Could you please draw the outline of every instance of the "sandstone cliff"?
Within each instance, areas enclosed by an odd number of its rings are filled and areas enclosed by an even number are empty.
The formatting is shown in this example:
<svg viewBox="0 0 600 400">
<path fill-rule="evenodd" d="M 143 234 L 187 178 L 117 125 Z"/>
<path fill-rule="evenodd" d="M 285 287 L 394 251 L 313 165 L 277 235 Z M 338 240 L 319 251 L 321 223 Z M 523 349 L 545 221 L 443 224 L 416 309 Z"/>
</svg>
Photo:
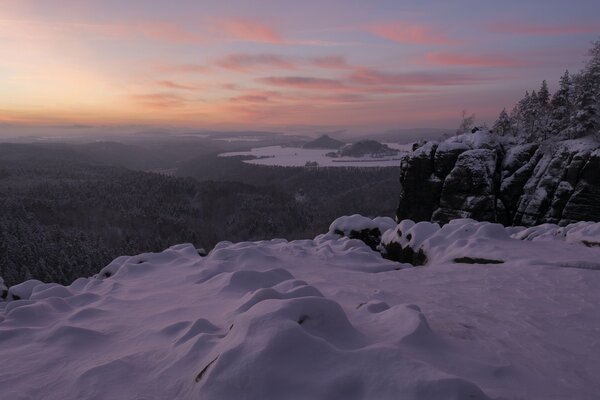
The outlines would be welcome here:
<svg viewBox="0 0 600 400">
<path fill-rule="evenodd" d="M 402 158 L 400 175 L 401 193 L 397 214 L 398 220 L 409 219 L 416 221 L 430 220 L 442 224 L 456 218 L 471 218 L 476 220 L 497 222 L 507 225 L 521 225 L 530 226 L 545 223 L 564 225 L 577 221 L 600 221 L 600 143 L 592 138 L 586 138 L 561 142 L 518 145 L 512 144 L 484 132 L 478 132 L 451 138 L 441 142 L 428 142 Z"/>
</svg>

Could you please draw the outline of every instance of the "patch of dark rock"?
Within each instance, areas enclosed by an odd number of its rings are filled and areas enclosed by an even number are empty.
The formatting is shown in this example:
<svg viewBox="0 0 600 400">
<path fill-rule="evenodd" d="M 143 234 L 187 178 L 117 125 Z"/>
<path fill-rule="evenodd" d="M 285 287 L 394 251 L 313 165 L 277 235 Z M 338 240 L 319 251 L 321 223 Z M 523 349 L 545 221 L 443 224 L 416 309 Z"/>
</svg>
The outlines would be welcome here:
<svg viewBox="0 0 600 400">
<path fill-rule="evenodd" d="M 378 228 L 371 229 L 367 229 L 369 228 L 358 231 L 353 229 L 348 236 L 351 239 L 357 239 L 362 241 L 369 246 L 372 250 L 376 250 L 380 243 L 381 239 L 381 233 Z M 346 236 L 344 232 L 338 229 L 333 232 L 341 236 Z"/>
<path fill-rule="evenodd" d="M 582 242 L 585 246 L 590 247 L 600 247 L 600 242 L 592 242 L 584 240 Z"/>
<path fill-rule="evenodd" d="M 421 248 L 415 252 L 413 248 L 407 246 L 403 248 L 398 242 L 393 242 L 384 246 L 384 252 L 382 253 L 383 257 L 390 260 L 399 262 L 404 263 L 409 263 L 415 266 L 421 266 L 426 264 L 427 258 L 425 254 Z"/>
<path fill-rule="evenodd" d="M 472 264 L 501 264 L 505 262 L 502 260 L 489 259 L 473 257 L 461 257 L 460 258 L 456 258 L 453 260 L 455 263 Z"/>
<path fill-rule="evenodd" d="M 203 248 L 200 248 L 196 249 L 197 252 L 200 257 L 204 257 L 208 255 L 208 252 Z"/>
<path fill-rule="evenodd" d="M 203 377 L 206 373 L 211 365 L 215 362 L 216 362 L 219 357 L 220 356 L 217 356 L 204 367 L 195 378 L 195 382 L 199 382 Z"/>
<path fill-rule="evenodd" d="M 305 322 L 310 319 L 310 317 L 306 315 L 302 315 L 298 320 L 297 322 L 300 326 L 301 325 Z"/>
</svg>

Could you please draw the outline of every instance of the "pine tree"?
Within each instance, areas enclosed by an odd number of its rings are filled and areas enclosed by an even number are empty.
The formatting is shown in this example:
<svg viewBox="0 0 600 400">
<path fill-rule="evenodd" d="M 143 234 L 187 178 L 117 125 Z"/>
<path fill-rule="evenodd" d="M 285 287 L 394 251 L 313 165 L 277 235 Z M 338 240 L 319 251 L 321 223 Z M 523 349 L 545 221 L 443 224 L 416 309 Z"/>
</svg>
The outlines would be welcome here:
<svg viewBox="0 0 600 400">
<path fill-rule="evenodd" d="M 575 93 L 571 129 L 570 128 L 571 137 L 575 138 L 593 134 L 600 136 L 600 41 L 596 41 L 593 47 L 589 52 L 590 58 L 587 62 L 585 68 L 575 81 Z"/>
<path fill-rule="evenodd" d="M 600 102 L 600 40 L 594 42 L 591 50 L 590 48 L 589 54 L 590 58 L 586 64 L 584 71 L 584 73 L 587 77 L 591 86 L 592 91 L 595 98 L 596 102 Z"/>
<path fill-rule="evenodd" d="M 526 91 L 525 96 L 516 104 L 511 113 L 511 118 L 513 122 L 513 130 L 514 134 L 522 139 L 525 137 L 525 133 L 527 130 L 527 118 L 530 101 L 530 95 L 528 91 Z"/>
<path fill-rule="evenodd" d="M 501 136 L 505 136 L 513 133 L 513 122 L 511 118 L 506 111 L 504 107 L 492 128 L 493 132 Z"/>
<path fill-rule="evenodd" d="M 543 107 L 547 107 L 549 103 L 550 99 L 550 95 L 548 87 L 546 80 L 543 80 L 539 91 L 537 97 L 538 95 L 538 100 L 539 104 Z"/>
<path fill-rule="evenodd" d="M 570 138 L 579 138 L 593 133 L 596 134 L 600 128 L 600 121 L 598 109 L 598 103 L 594 95 L 594 84 L 588 75 L 584 75 L 578 78 L 575 90 L 574 111 L 571 119 Z"/>
<path fill-rule="evenodd" d="M 528 142 L 533 142 L 538 138 L 537 127 L 537 122 L 539 111 L 538 96 L 535 90 L 529 95 L 528 99 L 524 105 L 523 114 L 524 131 L 523 134 L 524 139 Z"/>
<path fill-rule="evenodd" d="M 573 107 L 572 104 L 572 80 L 567 69 L 559 81 L 559 86 L 550 103 L 551 112 L 550 117 L 550 131 L 553 136 L 561 136 L 569 126 Z"/>
<path fill-rule="evenodd" d="M 542 140 L 546 140 L 548 138 L 550 130 L 550 94 L 546 80 L 543 80 L 539 91 L 537 95 L 537 101 L 535 113 L 535 122 L 534 133 L 536 137 Z"/>
</svg>

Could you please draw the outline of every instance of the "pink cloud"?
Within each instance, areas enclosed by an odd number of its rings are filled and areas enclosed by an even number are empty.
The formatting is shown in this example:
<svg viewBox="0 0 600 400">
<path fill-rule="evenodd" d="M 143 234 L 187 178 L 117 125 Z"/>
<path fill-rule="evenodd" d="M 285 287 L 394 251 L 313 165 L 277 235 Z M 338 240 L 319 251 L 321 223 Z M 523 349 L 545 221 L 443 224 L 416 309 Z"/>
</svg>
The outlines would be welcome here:
<svg viewBox="0 0 600 400">
<path fill-rule="evenodd" d="M 509 58 L 485 55 L 470 55 L 446 53 L 430 53 L 425 56 L 426 61 L 432 64 L 442 66 L 462 66 L 485 67 L 514 67 L 525 64 L 518 60 Z"/>
<path fill-rule="evenodd" d="M 427 45 L 443 45 L 456 44 L 457 42 L 441 32 L 436 31 L 430 27 L 423 25 L 405 23 L 401 22 L 395 23 L 380 23 L 368 25 L 363 29 L 369 32 L 385 39 L 401 43 Z"/>
<path fill-rule="evenodd" d="M 576 34 L 594 34 L 600 32 L 600 24 L 579 24 L 557 25 L 544 25 L 532 23 L 525 23 L 514 21 L 498 21 L 487 25 L 488 30 L 495 33 L 518 34 L 522 35 L 543 36 L 578 35 Z"/>
<path fill-rule="evenodd" d="M 176 43 L 202 43 L 206 41 L 205 37 L 196 32 L 189 31 L 177 24 L 161 21 L 143 21 L 145 22 L 132 23 L 118 22 L 102 24 L 82 23 L 72 23 L 64 24 L 63 28 L 67 28 L 79 32 L 87 32 L 98 35 L 121 38 L 130 37 L 143 37 L 161 41 Z"/>
<path fill-rule="evenodd" d="M 270 101 L 269 96 L 263 95 L 243 95 L 235 97 L 229 99 L 234 102 L 255 103 L 266 103 Z"/>
<path fill-rule="evenodd" d="M 344 57 L 338 56 L 326 56 L 322 57 L 317 57 L 310 59 L 311 64 L 318 67 L 322 68 L 333 69 L 352 69 L 353 67 L 348 64 Z"/>
<path fill-rule="evenodd" d="M 206 40 L 200 35 L 196 33 L 188 31 L 176 24 L 164 22 L 152 22 L 150 23 L 146 23 L 140 24 L 138 28 L 141 33 L 148 37 L 160 40 L 178 43 L 201 43 Z"/>
<path fill-rule="evenodd" d="M 173 81 L 167 80 L 161 80 L 156 82 L 158 86 L 164 87 L 170 89 L 191 90 L 195 90 L 199 88 L 195 86 L 181 84 Z"/>
<path fill-rule="evenodd" d="M 236 96 L 229 99 L 229 101 L 236 103 L 255 103 L 259 104 L 264 103 L 269 103 L 275 100 L 281 99 L 284 97 L 281 93 L 277 91 L 263 90 L 254 90 L 239 90 L 240 94 Z"/>
<path fill-rule="evenodd" d="M 156 67 L 160 72 L 173 73 L 206 73 L 210 71 L 210 67 L 204 65 L 198 64 L 163 64 Z"/>
<path fill-rule="evenodd" d="M 216 24 L 218 29 L 227 36 L 233 39 L 245 41 L 259 42 L 277 44 L 283 43 L 284 41 L 280 34 L 276 30 L 276 29 L 266 24 L 260 22 L 243 19 L 228 19 L 226 20 L 221 20 Z"/>
<path fill-rule="evenodd" d="M 283 56 L 270 54 L 258 54 L 254 55 L 246 54 L 231 54 L 216 61 L 216 65 L 217 65 L 223 68 L 241 72 L 248 72 L 265 68 L 274 69 L 295 69 L 296 67 L 293 61 Z"/>
<path fill-rule="evenodd" d="M 171 93 L 151 93 L 147 94 L 140 94 L 130 95 L 129 98 L 135 102 L 143 107 L 147 108 L 156 109 L 169 109 L 178 108 L 185 105 L 186 101 L 184 97 Z"/>
<path fill-rule="evenodd" d="M 320 90 L 318 89 L 330 90 L 343 89 L 344 87 L 343 83 L 338 80 L 332 79 L 297 76 L 289 76 L 287 77 L 272 77 L 260 78 L 259 81 L 265 84 L 283 87 L 287 87 L 297 89 Z"/>
<path fill-rule="evenodd" d="M 368 85 L 387 85 L 410 86 L 449 86 L 471 84 L 478 83 L 488 80 L 471 74 L 436 72 L 389 73 L 371 69 L 364 68 L 355 71 L 351 76 L 351 80 L 356 83 Z"/>
</svg>

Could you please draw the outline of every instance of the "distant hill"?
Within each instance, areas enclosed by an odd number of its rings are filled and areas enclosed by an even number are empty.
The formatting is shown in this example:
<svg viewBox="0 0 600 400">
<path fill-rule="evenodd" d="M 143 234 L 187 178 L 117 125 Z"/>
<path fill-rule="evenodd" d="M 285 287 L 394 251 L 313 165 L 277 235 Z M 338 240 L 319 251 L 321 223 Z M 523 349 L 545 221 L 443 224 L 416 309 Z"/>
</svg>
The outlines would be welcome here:
<svg viewBox="0 0 600 400">
<path fill-rule="evenodd" d="M 362 140 L 355 143 L 346 146 L 342 148 L 339 152 L 341 156 L 352 157 L 360 157 L 368 155 L 379 157 L 392 156 L 396 155 L 398 151 L 391 148 L 386 145 L 374 140 Z"/>
<path fill-rule="evenodd" d="M 318 138 L 312 141 L 308 142 L 303 145 L 303 148 L 310 149 L 338 149 L 342 147 L 345 143 L 332 138 L 327 135 L 323 135 Z"/>
</svg>

